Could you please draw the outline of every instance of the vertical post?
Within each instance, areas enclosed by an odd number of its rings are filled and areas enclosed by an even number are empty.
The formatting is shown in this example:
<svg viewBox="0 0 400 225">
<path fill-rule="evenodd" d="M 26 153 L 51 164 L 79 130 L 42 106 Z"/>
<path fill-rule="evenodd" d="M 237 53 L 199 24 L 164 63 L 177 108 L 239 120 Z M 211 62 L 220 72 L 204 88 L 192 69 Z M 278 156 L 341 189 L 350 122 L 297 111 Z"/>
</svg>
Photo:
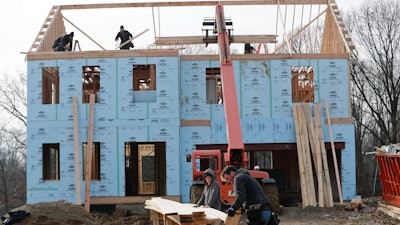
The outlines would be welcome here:
<svg viewBox="0 0 400 225">
<path fill-rule="evenodd" d="M 338 170 L 338 165 L 337 163 L 336 152 L 333 137 L 332 127 L 331 124 L 330 115 L 328 105 L 328 103 L 326 99 L 324 101 L 325 103 L 326 113 L 329 129 L 330 139 L 331 143 L 332 153 L 334 164 L 336 179 L 337 183 L 338 193 L 340 201 L 340 204 L 343 204 L 343 199 L 342 194 L 341 183 Z"/>
<path fill-rule="evenodd" d="M 85 180 L 86 184 L 85 189 L 85 200 L 84 207 L 87 212 L 90 212 L 90 193 L 91 183 L 92 163 L 92 150 L 93 142 L 92 144 L 93 136 L 94 110 L 95 96 L 94 94 L 90 94 L 89 106 L 89 111 L 88 132 L 88 138 L 86 150 L 86 159 L 84 163 L 85 163 Z"/>
<path fill-rule="evenodd" d="M 72 98 L 73 108 L 73 117 L 74 145 L 74 159 L 75 179 L 75 186 L 76 204 L 80 205 L 82 204 L 81 199 L 81 195 L 80 174 L 80 160 L 79 141 L 78 120 L 78 109 L 77 96 L 73 96 Z"/>
</svg>

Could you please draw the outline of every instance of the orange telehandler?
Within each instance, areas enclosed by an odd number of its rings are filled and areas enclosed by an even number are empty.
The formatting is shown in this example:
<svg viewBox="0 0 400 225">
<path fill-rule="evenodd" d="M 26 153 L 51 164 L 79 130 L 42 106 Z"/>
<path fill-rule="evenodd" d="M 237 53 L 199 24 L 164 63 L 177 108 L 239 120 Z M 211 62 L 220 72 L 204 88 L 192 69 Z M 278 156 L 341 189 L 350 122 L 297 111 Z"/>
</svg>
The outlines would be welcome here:
<svg viewBox="0 0 400 225">
<path fill-rule="evenodd" d="M 224 163 L 222 160 L 221 150 L 194 150 L 191 158 L 192 164 L 193 183 L 190 192 L 190 199 L 192 203 L 196 203 L 201 196 L 204 187 L 204 183 L 202 179 L 203 172 L 208 168 L 212 168 L 217 175 L 217 179 L 219 183 L 221 192 L 220 194 L 222 206 L 228 206 L 232 204 L 235 198 L 232 184 L 228 184 L 221 181 L 220 174 L 223 166 L 232 165 L 243 168 L 247 168 L 248 159 L 244 147 L 242 136 L 234 76 L 232 63 L 230 59 L 230 52 L 229 48 L 230 42 L 230 38 L 227 30 L 223 8 L 221 4 L 216 5 L 215 28 L 218 35 L 217 40 L 219 48 L 220 64 L 220 68 L 226 125 L 228 144 L 227 152 L 223 156 Z M 249 170 L 250 174 L 258 180 L 264 191 L 270 200 L 274 211 L 279 212 L 279 200 L 276 182 L 273 178 L 270 178 L 267 172 L 261 171 Z"/>
</svg>

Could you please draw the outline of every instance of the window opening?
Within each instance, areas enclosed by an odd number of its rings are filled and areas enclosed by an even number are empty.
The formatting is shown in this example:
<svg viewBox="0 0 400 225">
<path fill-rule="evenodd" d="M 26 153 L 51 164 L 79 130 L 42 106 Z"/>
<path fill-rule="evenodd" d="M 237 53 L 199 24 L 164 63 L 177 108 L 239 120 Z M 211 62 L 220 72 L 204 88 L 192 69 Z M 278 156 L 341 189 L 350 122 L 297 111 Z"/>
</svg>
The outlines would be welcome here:
<svg viewBox="0 0 400 225">
<path fill-rule="evenodd" d="M 55 143 L 51 144 L 43 144 L 42 147 L 42 161 L 43 169 L 42 167 L 43 175 L 43 180 L 45 181 L 49 181 L 51 180 L 56 181 L 60 180 L 60 171 L 59 150 L 59 143 Z"/>
<path fill-rule="evenodd" d="M 206 68 L 206 103 L 209 104 L 223 104 L 222 82 L 221 79 L 220 68 Z"/>
<path fill-rule="evenodd" d="M 314 102 L 314 76 L 313 67 L 311 66 L 298 66 L 296 67 L 292 67 L 291 72 L 292 70 L 292 102 Z"/>
<path fill-rule="evenodd" d="M 91 180 L 100 180 L 100 142 L 93 142 L 92 147 L 92 163 Z M 83 180 L 85 180 L 86 163 L 85 163 L 87 159 L 87 144 L 85 141 L 83 144 L 83 167 L 82 165 L 83 171 Z"/>
<path fill-rule="evenodd" d="M 132 69 L 133 75 L 133 91 L 143 91 L 156 90 L 156 69 L 155 64 L 150 64 L 148 65 L 133 65 Z"/>
<path fill-rule="evenodd" d="M 97 93 L 99 92 L 100 88 L 100 66 L 83 66 L 82 69 L 82 103 L 89 103 L 90 95 L 91 94 L 95 94 L 95 103 L 98 103 L 98 98 Z"/>
<path fill-rule="evenodd" d="M 59 68 L 57 67 L 43 67 L 42 70 L 42 104 L 59 104 Z"/>
</svg>

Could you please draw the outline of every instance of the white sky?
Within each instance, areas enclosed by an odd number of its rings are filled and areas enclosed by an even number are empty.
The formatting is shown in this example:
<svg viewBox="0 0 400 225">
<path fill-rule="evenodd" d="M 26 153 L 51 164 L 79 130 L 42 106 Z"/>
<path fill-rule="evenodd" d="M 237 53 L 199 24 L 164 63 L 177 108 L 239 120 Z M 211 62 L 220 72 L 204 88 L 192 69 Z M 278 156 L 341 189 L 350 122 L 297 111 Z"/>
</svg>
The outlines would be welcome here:
<svg viewBox="0 0 400 225">
<path fill-rule="evenodd" d="M 0 75 L 6 74 L 10 75 L 26 71 L 25 55 L 20 52 L 27 52 L 32 44 L 38 33 L 52 6 L 57 5 L 105 3 L 135 2 L 124 0 L 117 1 L 103 0 L 24 0 L 10 0 L 2 2 L 0 9 L 0 27 L 2 30 L 0 37 L 1 48 L 0 49 Z M 78 10 L 70 11 L 64 10 L 63 15 L 95 40 L 106 49 L 115 49 L 116 44 L 114 38 L 118 31 L 120 25 L 124 25 L 126 30 L 129 30 L 134 36 L 148 28 L 151 30 L 139 37 L 134 42 L 136 48 L 144 48 L 153 42 L 153 21 L 151 9 L 147 9 L 144 14 L 136 9 L 128 8 L 130 9 L 96 10 Z M 183 8 L 179 11 L 167 12 L 161 9 L 161 36 L 181 36 L 202 35 L 201 30 L 201 23 L 204 17 L 213 17 L 215 10 L 212 8 L 195 7 L 190 10 Z M 257 34 L 262 33 L 273 34 L 274 31 L 270 32 L 265 30 L 261 26 L 263 20 L 268 20 L 267 15 L 263 18 L 257 18 L 258 23 L 254 23 L 253 14 L 257 8 L 249 8 L 243 7 L 238 11 L 230 11 L 225 6 L 225 17 L 231 17 L 234 24 L 234 34 Z M 75 39 L 79 41 L 82 50 L 90 49 L 95 50 L 100 49 L 91 42 L 82 34 L 66 22 L 65 22 L 68 34 L 71 30 L 75 32 Z M 367 0 L 336 0 L 340 10 L 345 12 L 358 6 Z M 137 2 L 144 2 L 152 0 L 137 0 Z M 248 29 L 251 31 L 244 32 L 240 32 Z M 81 14 L 85 11 L 85 15 Z"/>
</svg>

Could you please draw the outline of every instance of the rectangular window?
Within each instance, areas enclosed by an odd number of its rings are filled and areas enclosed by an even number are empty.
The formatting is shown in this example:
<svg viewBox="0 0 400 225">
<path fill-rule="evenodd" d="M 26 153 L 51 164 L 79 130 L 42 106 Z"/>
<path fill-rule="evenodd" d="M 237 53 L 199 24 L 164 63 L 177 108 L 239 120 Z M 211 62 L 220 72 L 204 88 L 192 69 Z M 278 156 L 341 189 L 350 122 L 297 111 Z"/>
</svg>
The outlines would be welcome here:
<svg viewBox="0 0 400 225">
<path fill-rule="evenodd" d="M 156 69 L 155 64 L 151 64 L 147 65 L 133 65 L 133 70 L 132 68 L 133 76 L 133 91 L 145 91 L 156 90 Z"/>
<path fill-rule="evenodd" d="M 206 68 L 206 103 L 209 104 L 223 104 L 222 83 L 221 79 L 220 68 Z"/>
<path fill-rule="evenodd" d="M 59 68 L 57 67 L 43 67 L 42 70 L 42 104 L 59 104 Z"/>
<path fill-rule="evenodd" d="M 91 164 L 92 162 L 91 171 L 91 180 L 100 180 L 100 142 L 93 142 L 92 147 L 92 157 Z M 87 151 L 87 143 L 85 142 L 82 147 L 83 147 L 83 158 L 82 156 L 83 162 L 83 167 L 82 165 L 83 171 L 83 179 L 85 180 L 86 171 Z"/>
<path fill-rule="evenodd" d="M 83 66 L 82 69 L 82 103 L 89 103 L 90 95 L 91 94 L 95 94 L 95 103 L 98 103 L 99 101 L 97 93 L 99 92 L 100 88 L 100 66 Z"/>
<path fill-rule="evenodd" d="M 314 102 L 314 76 L 313 67 L 311 66 L 298 66 L 296 67 L 292 67 L 291 71 L 292 73 L 292 102 Z"/>
<path fill-rule="evenodd" d="M 59 148 L 59 143 L 55 143 L 51 144 L 43 144 L 42 147 L 42 163 L 43 169 L 42 167 L 43 175 L 43 180 L 46 181 L 56 181 L 60 180 L 60 169 Z"/>
</svg>

